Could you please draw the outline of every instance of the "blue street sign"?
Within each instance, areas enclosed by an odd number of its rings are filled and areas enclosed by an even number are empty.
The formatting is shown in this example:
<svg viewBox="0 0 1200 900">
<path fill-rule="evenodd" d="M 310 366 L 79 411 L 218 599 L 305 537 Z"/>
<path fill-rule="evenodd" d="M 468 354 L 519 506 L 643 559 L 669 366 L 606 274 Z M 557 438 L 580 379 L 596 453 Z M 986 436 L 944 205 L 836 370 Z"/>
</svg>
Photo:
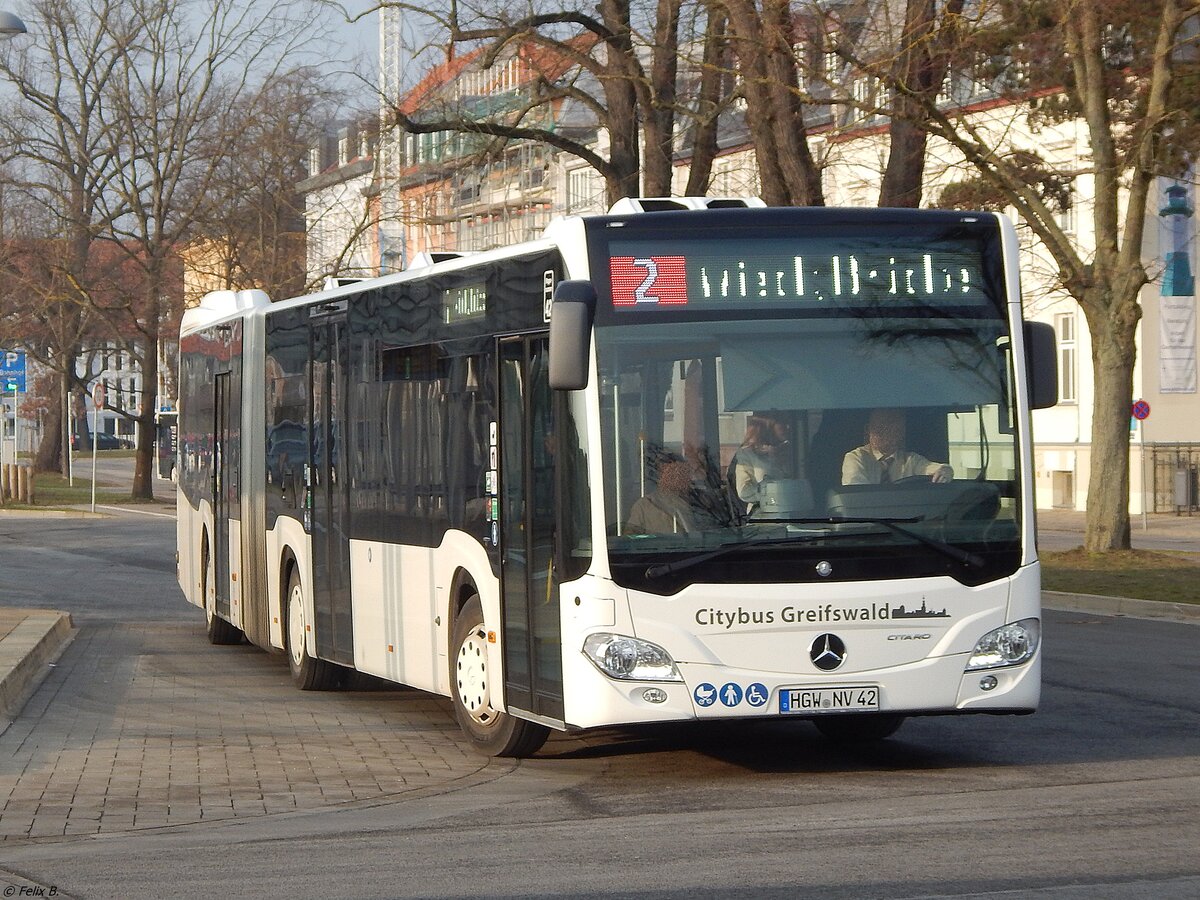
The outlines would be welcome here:
<svg viewBox="0 0 1200 900">
<path fill-rule="evenodd" d="M 26 366 L 25 355 L 23 351 L 0 350 L 0 389 L 4 392 L 19 392 L 24 393 L 26 389 Z"/>
</svg>

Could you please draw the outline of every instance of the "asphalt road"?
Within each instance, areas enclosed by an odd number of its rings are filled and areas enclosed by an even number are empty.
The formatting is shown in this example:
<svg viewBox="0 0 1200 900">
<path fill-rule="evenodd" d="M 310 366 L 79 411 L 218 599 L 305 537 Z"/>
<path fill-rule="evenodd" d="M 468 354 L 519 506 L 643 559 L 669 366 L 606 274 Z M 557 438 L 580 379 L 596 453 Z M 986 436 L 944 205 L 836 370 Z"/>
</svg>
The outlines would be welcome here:
<svg viewBox="0 0 1200 900">
<path fill-rule="evenodd" d="M 1197 627 L 1075 614 L 1046 614 L 1043 709 L 1026 718 L 935 718 L 909 721 L 895 738 L 869 750 L 839 751 L 803 722 L 602 732 L 553 739 L 535 760 L 487 761 L 464 751 L 444 701 L 406 690 L 303 695 L 290 689 L 284 659 L 246 647 L 207 646 L 199 612 L 186 605 L 174 582 L 174 528 L 168 520 L 121 516 L 104 520 L 0 519 L 0 603 L 71 610 L 80 633 L 20 718 L 0 741 L 0 884 L 71 897 L 847 897 L 1200 897 L 1200 631 Z"/>
</svg>

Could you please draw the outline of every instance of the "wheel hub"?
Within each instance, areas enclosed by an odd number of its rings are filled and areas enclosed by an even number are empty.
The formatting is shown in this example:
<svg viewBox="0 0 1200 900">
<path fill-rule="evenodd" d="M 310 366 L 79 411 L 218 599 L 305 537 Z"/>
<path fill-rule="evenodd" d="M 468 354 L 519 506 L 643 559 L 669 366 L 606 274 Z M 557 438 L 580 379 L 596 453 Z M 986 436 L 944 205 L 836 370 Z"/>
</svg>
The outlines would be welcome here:
<svg viewBox="0 0 1200 900">
<path fill-rule="evenodd" d="M 487 650 L 484 637 L 478 632 L 473 631 L 463 642 L 459 650 L 456 667 L 457 696 L 461 705 L 476 722 L 486 725 L 494 721 L 497 714 L 490 701 L 490 691 L 487 667 Z"/>
<path fill-rule="evenodd" d="M 304 640 L 303 597 L 301 588 L 297 585 L 293 589 L 289 598 L 288 615 L 288 650 L 295 665 L 299 666 L 302 661 L 304 649 Z"/>
</svg>

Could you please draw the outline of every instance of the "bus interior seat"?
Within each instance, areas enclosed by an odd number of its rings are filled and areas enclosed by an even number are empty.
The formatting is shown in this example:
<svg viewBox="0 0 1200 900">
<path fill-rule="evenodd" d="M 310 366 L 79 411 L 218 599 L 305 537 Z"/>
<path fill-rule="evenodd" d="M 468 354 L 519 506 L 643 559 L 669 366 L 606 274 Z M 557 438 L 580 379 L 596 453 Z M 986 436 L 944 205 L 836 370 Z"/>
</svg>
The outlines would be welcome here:
<svg viewBox="0 0 1200 900">
<path fill-rule="evenodd" d="M 841 473 L 845 454 L 862 445 L 865 438 L 865 426 L 869 411 L 865 409 L 835 409 L 826 411 L 810 445 L 807 468 L 814 498 L 821 510 L 827 509 L 829 495 L 841 485 Z"/>
</svg>

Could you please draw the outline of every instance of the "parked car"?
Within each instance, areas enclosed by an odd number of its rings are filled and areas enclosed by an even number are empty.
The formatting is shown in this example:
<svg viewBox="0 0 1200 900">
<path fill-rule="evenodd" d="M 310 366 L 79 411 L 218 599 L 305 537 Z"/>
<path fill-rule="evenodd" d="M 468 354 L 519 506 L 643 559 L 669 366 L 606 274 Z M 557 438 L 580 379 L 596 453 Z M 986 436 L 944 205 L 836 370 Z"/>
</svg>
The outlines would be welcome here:
<svg viewBox="0 0 1200 900">
<path fill-rule="evenodd" d="M 132 447 L 132 442 L 127 439 L 103 432 L 95 434 L 95 445 L 98 450 L 105 450 L 126 449 Z M 93 445 L 92 435 L 73 434 L 71 440 L 72 449 L 78 451 L 86 451 L 91 449 Z"/>
</svg>

